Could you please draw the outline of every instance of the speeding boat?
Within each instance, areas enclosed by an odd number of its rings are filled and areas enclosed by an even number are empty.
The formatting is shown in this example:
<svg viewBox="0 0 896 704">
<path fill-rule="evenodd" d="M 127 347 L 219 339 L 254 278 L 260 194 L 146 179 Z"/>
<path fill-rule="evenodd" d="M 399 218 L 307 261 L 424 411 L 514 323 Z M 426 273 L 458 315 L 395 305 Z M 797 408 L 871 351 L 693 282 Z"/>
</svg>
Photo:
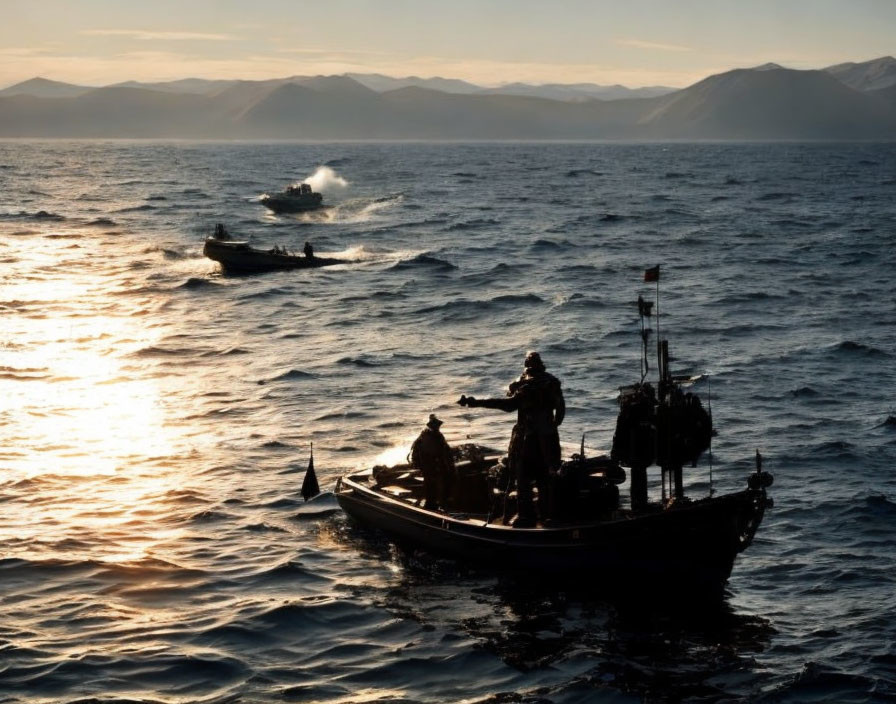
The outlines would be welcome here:
<svg viewBox="0 0 896 704">
<path fill-rule="evenodd" d="M 640 383 L 621 389 L 614 445 L 609 454 L 586 458 L 584 444 L 550 477 L 546 500 L 538 500 L 541 516 L 534 527 L 513 527 L 507 517 L 517 512 L 507 457 L 476 445 L 462 446 L 455 463 L 454 490 L 438 511 L 425 508 L 422 472 L 410 464 L 377 467 L 338 479 L 334 495 L 345 513 L 361 525 L 381 531 L 401 546 L 482 565 L 550 578 L 563 574 L 594 577 L 605 585 L 637 585 L 720 594 L 733 569 L 736 557 L 749 547 L 771 501 L 766 492 L 773 480 L 756 452 L 756 470 L 748 476 L 745 489 L 731 493 L 691 499 L 684 495 L 681 471 L 707 449 L 712 435 L 711 418 L 695 395 L 685 391 L 689 379 L 670 375 L 667 340 L 657 344 L 659 377 L 655 385 L 647 381 L 645 321 L 651 306 L 639 298 L 644 350 Z M 646 469 L 656 464 L 662 469 L 662 498 L 648 501 Z M 631 474 L 629 501 L 621 501 L 618 486 L 626 480 L 626 466 Z"/>
<path fill-rule="evenodd" d="M 322 194 L 313 191 L 309 184 L 304 183 L 289 186 L 283 191 L 273 195 L 264 194 L 261 199 L 261 203 L 274 212 L 279 213 L 293 213 L 313 210 L 322 207 Z"/>
<path fill-rule="evenodd" d="M 251 247 L 246 241 L 233 241 L 223 226 L 217 225 L 214 234 L 206 238 L 203 248 L 203 255 L 219 263 L 223 271 L 233 273 L 255 273 L 278 270 L 315 268 L 350 263 L 349 260 L 318 256 L 308 248 L 303 254 L 292 253 L 278 246 L 265 250 Z"/>
</svg>

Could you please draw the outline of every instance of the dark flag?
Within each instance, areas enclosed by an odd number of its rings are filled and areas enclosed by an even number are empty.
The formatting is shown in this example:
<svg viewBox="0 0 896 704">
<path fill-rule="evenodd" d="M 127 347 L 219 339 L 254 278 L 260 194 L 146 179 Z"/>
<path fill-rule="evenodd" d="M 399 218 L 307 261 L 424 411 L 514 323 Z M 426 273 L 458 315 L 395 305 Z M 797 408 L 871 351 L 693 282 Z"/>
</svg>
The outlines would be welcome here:
<svg viewBox="0 0 896 704">
<path fill-rule="evenodd" d="M 645 270 L 644 275 L 644 282 L 658 282 L 660 275 L 660 265 L 656 265 L 656 266 Z"/>
<path fill-rule="evenodd" d="M 308 466 L 301 490 L 301 494 L 306 502 L 311 498 L 319 494 L 320 490 L 316 475 L 314 468 L 313 457 L 313 445 L 312 445 Z"/>
</svg>

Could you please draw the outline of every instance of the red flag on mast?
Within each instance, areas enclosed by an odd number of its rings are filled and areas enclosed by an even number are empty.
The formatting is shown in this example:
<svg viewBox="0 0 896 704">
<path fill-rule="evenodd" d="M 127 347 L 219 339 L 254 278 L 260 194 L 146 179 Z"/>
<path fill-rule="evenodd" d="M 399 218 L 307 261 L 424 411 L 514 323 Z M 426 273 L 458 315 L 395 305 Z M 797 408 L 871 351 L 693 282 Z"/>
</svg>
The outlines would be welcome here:
<svg viewBox="0 0 896 704">
<path fill-rule="evenodd" d="M 645 270 L 644 275 L 644 282 L 658 282 L 660 277 L 660 264 L 653 267 Z"/>
</svg>

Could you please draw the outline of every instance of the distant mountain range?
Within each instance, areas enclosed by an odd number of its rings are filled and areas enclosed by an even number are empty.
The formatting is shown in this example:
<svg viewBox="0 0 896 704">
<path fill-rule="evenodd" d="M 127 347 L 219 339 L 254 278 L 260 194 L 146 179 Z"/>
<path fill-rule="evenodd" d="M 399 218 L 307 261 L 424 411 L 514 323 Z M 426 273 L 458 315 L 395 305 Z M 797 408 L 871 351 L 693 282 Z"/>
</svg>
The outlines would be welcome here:
<svg viewBox="0 0 896 704">
<path fill-rule="evenodd" d="M 33 78 L 0 91 L 0 137 L 198 138 L 215 139 L 756 139 L 896 139 L 896 59 L 885 57 L 862 63 L 845 63 L 819 70 L 792 70 L 773 64 L 716 74 L 681 90 L 656 86 L 637 89 L 589 84 L 510 84 L 494 89 L 450 78 L 396 78 L 375 74 L 281 78 L 261 81 L 187 79 L 156 83 L 127 82 L 98 88 Z"/>
</svg>

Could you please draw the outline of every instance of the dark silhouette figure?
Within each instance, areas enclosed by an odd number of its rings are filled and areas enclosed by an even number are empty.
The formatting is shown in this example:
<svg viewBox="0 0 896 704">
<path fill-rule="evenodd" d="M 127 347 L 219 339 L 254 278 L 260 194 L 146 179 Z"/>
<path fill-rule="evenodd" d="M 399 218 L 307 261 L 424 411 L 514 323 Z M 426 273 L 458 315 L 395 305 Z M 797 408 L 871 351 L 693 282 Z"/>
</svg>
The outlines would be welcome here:
<svg viewBox="0 0 896 704">
<path fill-rule="evenodd" d="M 306 258 L 310 259 L 314 257 L 313 249 L 310 243 L 306 241 L 303 248 L 303 251 Z"/>
<path fill-rule="evenodd" d="M 412 445 L 410 456 L 411 464 L 423 472 L 425 499 L 424 508 L 431 510 L 445 507 L 453 484 L 454 466 L 451 449 L 439 429 L 443 422 L 431 413 L 428 422 Z"/>
<path fill-rule="evenodd" d="M 509 469 L 517 484 L 518 514 L 510 523 L 515 527 L 535 527 L 536 518 L 532 487 L 533 481 L 538 488 L 540 519 L 544 522 L 550 518 L 548 477 L 559 469 L 561 458 L 558 429 L 565 415 L 565 404 L 559 380 L 547 372 L 539 354 L 530 351 L 526 356 L 522 375 L 509 385 L 506 398 L 479 399 L 462 395 L 459 401 L 462 406 L 492 408 L 507 412 L 518 411 L 517 421 L 512 431 L 508 452 Z"/>
</svg>

